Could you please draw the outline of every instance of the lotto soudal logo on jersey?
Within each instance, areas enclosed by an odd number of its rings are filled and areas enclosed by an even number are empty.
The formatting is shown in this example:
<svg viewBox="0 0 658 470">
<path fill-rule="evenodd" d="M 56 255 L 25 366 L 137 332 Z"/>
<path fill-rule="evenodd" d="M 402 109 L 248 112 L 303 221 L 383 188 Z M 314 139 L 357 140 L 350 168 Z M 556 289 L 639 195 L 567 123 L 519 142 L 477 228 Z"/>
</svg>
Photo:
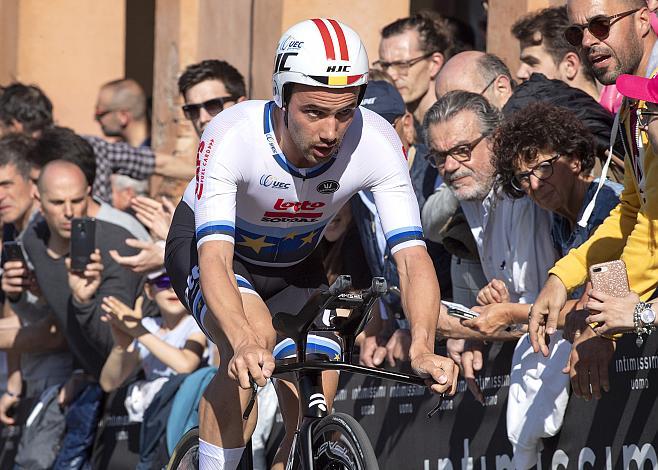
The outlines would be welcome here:
<svg viewBox="0 0 658 470">
<path fill-rule="evenodd" d="M 273 207 L 274 210 L 265 212 L 261 220 L 267 222 L 316 222 L 323 214 L 319 209 L 327 205 L 322 202 L 301 201 L 301 202 L 286 201 L 282 198 L 278 198 Z"/>
<path fill-rule="evenodd" d="M 340 186 L 338 182 L 334 180 L 327 180 L 322 182 L 316 187 L 316 188 L 319 193 L 324 194 L 330 194 L 336 192 L 339 188 Z"/>
<path fill-rule="evenodd" d="M 196 181 L 196 195 L 197 199 L 200 199 L 203 193 L 206 169 L 212 148 L 214 144 L 214 139 L 211 139 L 208 143 L 208 145 L 202 140 L 199 145 L 197 153 L 196 164 L 196 173 L 195 177 Z"/>
<path fill-rule="evenodd" d="M 276 189 L 287 189 L 290 187 L 290 183 L 285 183 L 277 180 L 274 176 L 270 175 L 263 175 L 260 179 L 260 185 L 266 187 Z"/>
</svg>

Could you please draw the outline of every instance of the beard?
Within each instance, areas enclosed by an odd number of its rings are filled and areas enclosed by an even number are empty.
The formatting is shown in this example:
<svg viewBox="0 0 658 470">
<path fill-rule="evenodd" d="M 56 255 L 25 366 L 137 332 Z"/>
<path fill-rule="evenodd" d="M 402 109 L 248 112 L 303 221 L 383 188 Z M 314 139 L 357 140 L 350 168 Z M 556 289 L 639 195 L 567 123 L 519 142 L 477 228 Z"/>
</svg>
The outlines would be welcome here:
<svg viewBox="0 0 658 470">
<path fill-rule="evenodd" d="M 458 200 L 463 201 L 480 201 L 484 200 L 491 190 L 494 180 L 493 176 L 486 177 L 482 175 L 479 175 L 471 170 L 463 168 L 449 175 L 444 175 L 444 180 L 446 184 Z M 472 182 L 468 185 L 462 184 L 457 180 L 464 177 L 471 177 Z"/>
<path fill-rule="evenodd" d="M 640 43 L 636 38 L 625 46 L 621 55 L 608 47 L 601 47 L 595 46 L 588 51 L 588 54 L 603 54 L 609 56 L 610 66 L 605 68 L 597 68 L 595 63 L 589 62 L 592 67 L 592 71 L 598 81 L 604 85 L 613 85 L 621 74 L 636 74 L 637 70 L 642 58 L 642 48 Z"/>
</svg>

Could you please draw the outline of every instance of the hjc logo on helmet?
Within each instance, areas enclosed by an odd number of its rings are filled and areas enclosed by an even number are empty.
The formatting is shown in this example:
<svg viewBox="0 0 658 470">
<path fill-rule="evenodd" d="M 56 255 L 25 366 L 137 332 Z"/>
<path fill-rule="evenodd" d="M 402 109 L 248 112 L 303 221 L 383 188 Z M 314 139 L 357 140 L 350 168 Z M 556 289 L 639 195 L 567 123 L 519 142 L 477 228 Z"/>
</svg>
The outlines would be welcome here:
<svg viewBox="0 0 658 470">
<path fill-rule="evenodd" d="M 369 63 L 365 47 L 357 33 L 348 26 L 332 18 L 315 18 L 295 24 L 283 34 L 276 50 L 273 78 L 273 95 L 276 106 L 283 108 L 283 95 L 285 84 L 296 83 L 319 87 L 338 88 L 359 87 L 363 90 L 368 80 Z"/>
<path fill-rule="evenodd" d="M 326 71 L 329 72 L 349 72 L 351 66 L 348 65 L 336 66 L 331 65 L 333 66 L 328 66 Z"/>
</svg>

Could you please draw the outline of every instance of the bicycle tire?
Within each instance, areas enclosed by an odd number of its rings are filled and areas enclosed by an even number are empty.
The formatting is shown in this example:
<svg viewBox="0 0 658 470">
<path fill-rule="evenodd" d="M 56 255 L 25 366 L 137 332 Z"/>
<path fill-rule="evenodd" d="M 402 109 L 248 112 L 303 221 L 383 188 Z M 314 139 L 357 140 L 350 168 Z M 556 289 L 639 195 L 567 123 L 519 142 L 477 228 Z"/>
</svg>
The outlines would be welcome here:
<svg viewBox="0 0 658 470">
<path fill-rule="evenodd" d="M 166 470 L 197 470 L 199 467 L 199 456 L 198 452 L 199 444 L 199 427 L 194 427 L 185 433 L 183 436 L 178 442 L 172 453 L 171 457 L 167 465 Z"/>
<path fill-rule="evenodd" d="M 334 413 L 323 418 L 314 426 L 311 436 L 312 451 L 314 462 L 314 468 L 318 470 L 379 470 L 378 462 L 368 436 L 356 419 L 344 413 Z"/>
</svg>

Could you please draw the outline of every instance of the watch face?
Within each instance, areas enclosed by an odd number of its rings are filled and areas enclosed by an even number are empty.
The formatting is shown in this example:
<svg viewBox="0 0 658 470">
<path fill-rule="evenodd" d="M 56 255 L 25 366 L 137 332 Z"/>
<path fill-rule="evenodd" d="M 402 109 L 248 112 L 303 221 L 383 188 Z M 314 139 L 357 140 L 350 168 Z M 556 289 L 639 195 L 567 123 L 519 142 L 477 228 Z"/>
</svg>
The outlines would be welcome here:
<svg viewBox="0 0 658 470">
<path fill-rule="evenodd" d="M 651 308 L 647 308 L 640 313 L 640 317 L 641 321 L 645 324 L 653 324 L 656 318 L 656 314 L 655 313 Z"/>
</svg>

